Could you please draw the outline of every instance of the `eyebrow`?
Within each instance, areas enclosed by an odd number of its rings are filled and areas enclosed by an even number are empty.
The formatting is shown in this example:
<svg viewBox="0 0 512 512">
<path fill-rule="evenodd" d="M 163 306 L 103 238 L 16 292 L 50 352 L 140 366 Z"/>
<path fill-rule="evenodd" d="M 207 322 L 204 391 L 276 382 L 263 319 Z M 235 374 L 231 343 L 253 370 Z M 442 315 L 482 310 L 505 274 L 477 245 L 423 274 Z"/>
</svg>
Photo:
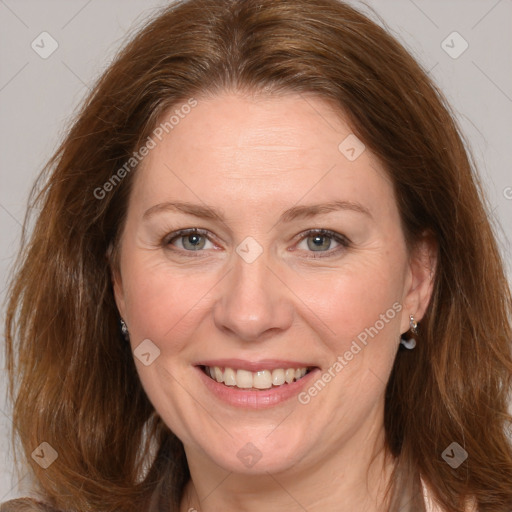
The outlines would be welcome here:
<svg viewBox="0 0 512 512">
<path fill-rule="evenodd" d="M 351 211 L 359 213 L 372 218 L 371 212 L 365 207 L 359 203 L 348 201 L 334 201 L 326 203 L 320 204 L 294 206 L 282 213 L 277 223 L 288 223 L 298 219 L 308 219 L 320 215 L 336 211 Z M 146 220 L 155 215 L 162 212 L 175 211 L 195 216 L 199 218 L 216 220 L 225 224 L 225 217 L 223 212 L 209 206 L 179 201 L 174 201 L 157 204 L 148 209 L 143 215 L 143 219 Z"/>
</svg>

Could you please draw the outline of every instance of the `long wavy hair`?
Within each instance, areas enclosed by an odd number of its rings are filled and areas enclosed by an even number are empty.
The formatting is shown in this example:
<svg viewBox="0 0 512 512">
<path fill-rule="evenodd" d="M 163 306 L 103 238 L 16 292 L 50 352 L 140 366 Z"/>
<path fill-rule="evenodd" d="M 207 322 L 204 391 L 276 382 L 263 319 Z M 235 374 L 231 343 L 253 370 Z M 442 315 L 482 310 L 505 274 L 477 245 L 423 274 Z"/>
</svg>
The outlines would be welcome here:
<svg viewBox="0 0 512 512">
<path fill-rule="evenodd" d="M 353 8 L 338 0 L 192 0 L 175 2 L 158 13 L 124 46 L 88 96 L 63 142 L 43 170 L 33 191 L 29 210 L 37 215 L 32 229 L 28 228 L 32 214 L 27 214 L 21 250 L 9 292 L 6 319 L 6 351 L 18 468 L 30 466 L 35 478 L 37 495 L 53 509 L 80 511 L 146 511 L 156 491 L 178 511 L 183 488 L 190 476 L 182 444 L 157 415 L 141 385 L 129 346 L 121 337 L 110 272 L 118 267 L 117 248 L 136 167 L 125 167 L 169 110 L 194 98 L 198 101 L 229 89 L 244 92 L 313 94 L 338 108 L 357 136 L 378 157 L 393 183 L 403 228 L 409 249 L 427 232 L 436 239 L 438 255 L 433 294 L 414 351 L 399 351 L 388 383 L 385 400 L 386 447 L 398 462 L 394 475 L 394 504 L 415 473 L 420 475 L 447 512 L 461 511 L 467 497 L 474 497 L 481 512 L 509 512 L 512 508 L 512 446 L 506 434 L 512 424 L 507 402 L 512 388 L 511 323 L 512 301 L 481 184 L 454 115 L 431 78 L 387 30 Z M 465 462 L 455 470 L 440 455 L 455 441 L 469 453 Z M 30 455 L 45 441 L 57 451 L 59 457 L 45 470 Z"/>
</svg>

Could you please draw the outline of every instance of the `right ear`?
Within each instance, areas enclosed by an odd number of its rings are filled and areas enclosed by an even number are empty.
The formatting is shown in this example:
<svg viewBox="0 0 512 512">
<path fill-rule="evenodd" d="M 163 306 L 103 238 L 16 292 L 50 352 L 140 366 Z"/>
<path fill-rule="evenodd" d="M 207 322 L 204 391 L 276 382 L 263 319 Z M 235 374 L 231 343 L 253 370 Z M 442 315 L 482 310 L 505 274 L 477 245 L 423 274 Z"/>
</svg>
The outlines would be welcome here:
<svg viewBox="0 0 512 512">
<path fill-rule="evenodd" d="M 125 318 L 125 301 L 124 292 L 120 268 L 119 256 L 112 243 L 111 243 L 108 248 L 106 253 L 111 279 L 115 301 L 121 317 Z"/>
</svg>

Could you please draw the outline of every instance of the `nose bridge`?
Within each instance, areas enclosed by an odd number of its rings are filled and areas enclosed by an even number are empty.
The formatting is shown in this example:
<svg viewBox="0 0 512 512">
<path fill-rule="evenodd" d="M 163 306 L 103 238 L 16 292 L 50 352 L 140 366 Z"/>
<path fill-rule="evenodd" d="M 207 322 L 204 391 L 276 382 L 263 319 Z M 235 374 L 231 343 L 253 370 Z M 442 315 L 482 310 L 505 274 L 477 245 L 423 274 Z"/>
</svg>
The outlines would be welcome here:
<svg viewBox="0 0 512 512">
<path fill-rule="evenodd" d="M 218 328 L 224 331 L 231 331 L 237 338 L 245 340 L 256 340 L 268 331 L 286 330 L 292 323 L 292 304 L 286 299 L 286 288 L 273 272 L 268 250 L 258 249 L 252 240 L 246 240 L 237 247 L 237 252 L 233 254 L 232 270 L 223 283 L 221 296 L 215 305 L 214 314 L 214 321 Z"/>
</svg>

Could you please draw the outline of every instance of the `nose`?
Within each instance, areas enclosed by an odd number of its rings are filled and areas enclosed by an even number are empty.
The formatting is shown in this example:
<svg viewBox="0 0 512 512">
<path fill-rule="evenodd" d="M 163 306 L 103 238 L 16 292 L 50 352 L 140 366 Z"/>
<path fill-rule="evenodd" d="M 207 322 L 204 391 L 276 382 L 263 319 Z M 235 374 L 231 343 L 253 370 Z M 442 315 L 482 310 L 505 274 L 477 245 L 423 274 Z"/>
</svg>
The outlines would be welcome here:
<svg viewBox="0 0 512 512">
<path fill-rule="evenodd" d="M 279 272 L 270 268 L 265 252 L 255 261 L 248 263 L 235 254 L 232 269 L 223 281 L 220 295 L 213 308 L 214 323 L 218 329 L 242 341 L 259 341 L 286 331 L 293 323 L 293 306 L 290 289 L 284 284 Z"/>
</svg>

